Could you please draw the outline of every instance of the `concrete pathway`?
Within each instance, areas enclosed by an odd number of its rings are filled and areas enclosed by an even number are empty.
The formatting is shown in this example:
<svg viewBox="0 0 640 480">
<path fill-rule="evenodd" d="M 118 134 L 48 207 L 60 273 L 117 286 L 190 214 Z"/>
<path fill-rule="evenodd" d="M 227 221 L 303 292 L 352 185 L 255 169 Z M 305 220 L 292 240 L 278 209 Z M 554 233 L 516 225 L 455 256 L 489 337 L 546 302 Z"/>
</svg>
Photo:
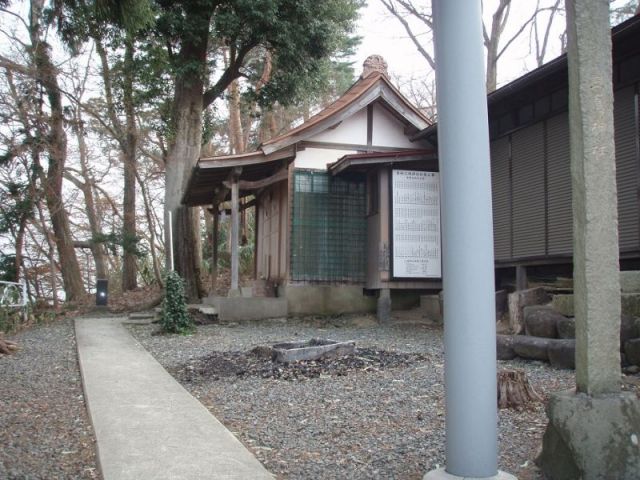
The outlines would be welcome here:
<svg viewBox="0 0 640 480">
<path fill-rule="evenodd" d="M 198 401 L 165 371 L 162 367 L 143 347 L 139 345 L 121 324 L 124 318 L 80 318 L 75 321 L 79 359 L 87 405 L 96 434 L 99 462 L 104 480 L 215 479 L 272 479 L 273 477 L 247 449 Z"/>
</svg>

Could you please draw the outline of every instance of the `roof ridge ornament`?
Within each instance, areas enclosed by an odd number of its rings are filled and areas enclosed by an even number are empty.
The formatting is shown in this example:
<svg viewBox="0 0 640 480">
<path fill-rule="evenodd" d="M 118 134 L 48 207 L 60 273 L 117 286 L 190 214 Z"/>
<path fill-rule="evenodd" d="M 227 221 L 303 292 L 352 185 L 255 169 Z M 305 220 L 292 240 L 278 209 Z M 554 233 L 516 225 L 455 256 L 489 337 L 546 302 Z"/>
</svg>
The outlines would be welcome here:
<svg viewBox="0 0 640 480">
<path fill-rule="evenodd" d="M 389 76 L 388 71 L 388 67 L 387 63 L 384 58 L 380 55 L 369 55 L 363 63 L 363 70 L 362 74 L 360 78 L 362 79 L 366 78 L 375 72 L 380 73 L 388 78 Z"/>
</svg>

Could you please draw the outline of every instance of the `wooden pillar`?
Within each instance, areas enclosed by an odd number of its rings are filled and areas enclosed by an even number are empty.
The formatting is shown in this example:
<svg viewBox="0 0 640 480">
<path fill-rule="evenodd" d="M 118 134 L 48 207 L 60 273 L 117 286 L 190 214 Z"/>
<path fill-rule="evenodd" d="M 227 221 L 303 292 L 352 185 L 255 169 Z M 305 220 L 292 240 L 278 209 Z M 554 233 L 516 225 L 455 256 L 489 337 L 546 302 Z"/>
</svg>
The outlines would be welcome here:
<svg viewBox="0 0 640 480">
<path fill-rule="evenodd" d="M 212 251 L 211 280 L 211 295 L 215 296 L 215 292 L 217 284 L 218 255 L 218 248 L 219 226 L 219 204 L 214 204 L 212 214 L 213 215 L 212 236 L 212 246 L 211 244 Z"/>
<path fill-rule="evenodd" d="M 236 294 L 239 288 L 239 191 L 238 178 L 234 177 L 232 180 L 231 189 L 231 271 L 231 287 L 230 295 Z"/>
</svg>

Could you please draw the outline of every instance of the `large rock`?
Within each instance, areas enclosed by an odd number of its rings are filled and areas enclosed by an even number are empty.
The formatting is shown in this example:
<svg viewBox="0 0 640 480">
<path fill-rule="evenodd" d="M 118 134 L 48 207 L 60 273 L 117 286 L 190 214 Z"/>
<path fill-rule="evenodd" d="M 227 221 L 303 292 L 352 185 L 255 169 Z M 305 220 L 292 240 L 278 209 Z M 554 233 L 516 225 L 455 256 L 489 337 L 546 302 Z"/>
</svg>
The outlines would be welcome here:
<svg viewBox="0 0 640 480">
<path fill-rule="evenodd" d="M 545 290 L 541 286 L 536 288 L 518 291 L 511 293 L 508 297 L 509 323 L 513 334 L 521 334 L 524 330 L 524 307 L 532 305 L 541 305 L 546 303 L 549 301 L 549 297 Z"/>
<path fill-rule="evenodd" d="M 575 340 L 571 339 L 554 339 L 549 342 L 547 346 L 547 351 L 550 364 L 556 368 L 567 369 L 575 369 Z"/>
<path fill-rule="evenodd" d="M 638 332 L 638 326 L 636 317 L 628 315 L 621 315 L 620 336 L 620 343 L 622 347 L 628 340 L 640 337 L 640 332 Z"/>
<path fill-rule="evenodd" d="M 629 340 L 624 343 L 624 352 L 627 363 L 634 365 L 640 366 L 640 338 L 639 338 Z"/>
<path fill-rule="evenodd" d="M 635 395 L 630 393 L 594 396 L 566 392 L 552 395 L 547 406 L 548 426 L 543 439 L 543 449 L 536 462 L 546 477 L 552 480 L 567 480 L 572 479 L 595 480 L 607 479 L 626 480 L 638 480 L 640 470 L 640 402 Z"/>
<path fill-rule="evenodd" d="M 497 360 L 510 360 L 518 356 L 513 348 L 513 336 L 509 335 L 500 335 L 500 334 L 496 336 L 497 356 Z"/>
<path fill-rule="evenodd" d="M 513 336 L 513 342 L 512 346 L 517 355 L 526 359 L 548 361 L 548 354 L 547 349 L 550 339 L 540 337 L 536 337 L 521 335 Z"/>
<path fill-rule="evenodd" d="M 524 315 L 525 331 L 526 335 L 547 338 L 558 338 L 557 322 L 565 317 L 558 313 L 552 308 L 548 306 L 537 305 L 523 307 Z"/>
<path fill-rule="evenodd" d="M 565 316 L 570 317 L 574 316 L 574 303 L 572 294 L 554 294 L 551 301 L 551 306 L 559 313 Z"/>
<path fill-rule="evenodd" d="M 568 318 L 563 316 L 562 319 L 559 319 L 557 324 L 558 336 L 561 339 L 575 339 L 575 318 Z"/>
</svg>

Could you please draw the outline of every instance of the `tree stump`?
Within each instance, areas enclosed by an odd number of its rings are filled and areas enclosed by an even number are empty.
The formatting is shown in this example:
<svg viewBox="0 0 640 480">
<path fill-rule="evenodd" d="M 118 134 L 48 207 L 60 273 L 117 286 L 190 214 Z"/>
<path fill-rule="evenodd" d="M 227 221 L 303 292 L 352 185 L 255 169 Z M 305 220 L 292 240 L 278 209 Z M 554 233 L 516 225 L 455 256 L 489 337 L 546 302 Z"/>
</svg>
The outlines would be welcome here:
<svg viewBox="0 0 640 480">
<path fill-rule="evenodd" d="M 542 401 L 541 397 L 530 384 L 527 378 L 524 370 L 510 370 L 502 370 L 498 372 L 497 393 L 498 406 L 500 409 L 507 408 L 513 408 L 517 409 L 525 407 L 529 403 Z"/>
<path fill-rule="evenodd" d="M 4 332 L 0 332 L 0 356 L 4 355 L 8 355 L 11 354 L 18 349 L 18 347 L 16 343 L 10 341 L 5 339 L 4 336 Z"/>
</svg>

